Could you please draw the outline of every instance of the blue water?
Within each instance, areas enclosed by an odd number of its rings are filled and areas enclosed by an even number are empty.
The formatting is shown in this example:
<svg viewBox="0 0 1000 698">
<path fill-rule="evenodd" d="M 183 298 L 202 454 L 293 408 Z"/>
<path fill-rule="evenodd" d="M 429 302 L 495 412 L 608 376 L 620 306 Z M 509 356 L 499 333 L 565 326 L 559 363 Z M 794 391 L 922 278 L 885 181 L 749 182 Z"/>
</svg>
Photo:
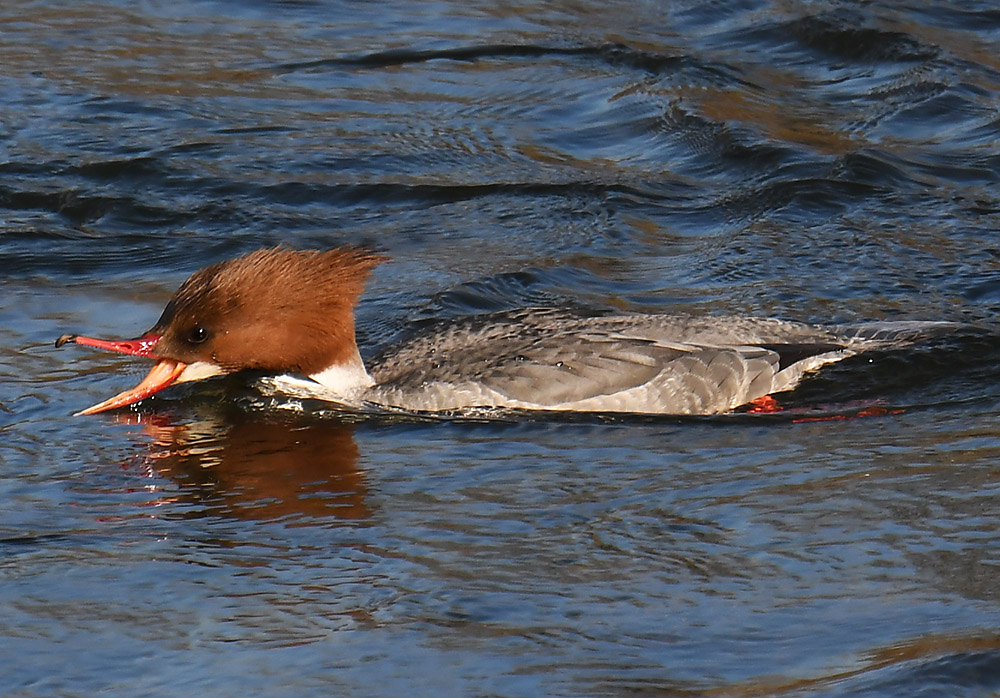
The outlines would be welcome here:
<svg viewBox="0 0 1000 698">
<path fill-rule="evenodd" d="M 638 695 L 977 696 L 1000 691 L 998 345 L 1000 189 L 1000 14 L 988 3 L 573 2 L 565 3 L 108 2 L 9 2 L 0 9 L 0 546 L 0 693 L 13 696 L 621 696 Z M 922 347 L 843 362 L 783 399 L 792 414 L 852 414 L 875 403 L 882 416 L 816 421 L 751 415 L 689 420 L 569 419 L 504 423 L 371 421 L 257 409 L 239 378 L 174 388 L 132 410 L 82 419 L 71 414 L 134 384 L 148 366 L 125 357 L 51 343 L 64 332 L 131 338 L 151 326 L 175 287 L 196 268 L 276 243 L 307 249 L 359 243 L 386 254 L 357 313 L 363 354 L 370 355 L 418 322 L 528 305 L 703 314 L 742 313 L 814 322 L 910 319 L 954 321 L 964 329 Z"/>
</svg>

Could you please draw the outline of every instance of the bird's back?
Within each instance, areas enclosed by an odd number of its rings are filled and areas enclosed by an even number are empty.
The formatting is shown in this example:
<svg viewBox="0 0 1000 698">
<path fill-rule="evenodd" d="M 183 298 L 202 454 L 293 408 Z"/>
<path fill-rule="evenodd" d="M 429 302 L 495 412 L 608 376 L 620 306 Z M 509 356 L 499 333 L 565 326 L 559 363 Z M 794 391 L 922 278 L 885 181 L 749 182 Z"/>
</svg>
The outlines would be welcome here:
<svg viewBox="0 0 1000 698">
<path fill-rule="evenodd" d="M 481 407 L 639 413 L 706 414 L 726 411 L 769 393 L 792 388 L 804 372 L 852 353 L 851 338 L 816 326 L 766 319 L 659 315 L 587 316 L 558 310 L 526 309 L 440 322 L 374 358 L 369 369 L 376 383 L 365 399 L 410 410 L 437 411 Z"/>
</svg>

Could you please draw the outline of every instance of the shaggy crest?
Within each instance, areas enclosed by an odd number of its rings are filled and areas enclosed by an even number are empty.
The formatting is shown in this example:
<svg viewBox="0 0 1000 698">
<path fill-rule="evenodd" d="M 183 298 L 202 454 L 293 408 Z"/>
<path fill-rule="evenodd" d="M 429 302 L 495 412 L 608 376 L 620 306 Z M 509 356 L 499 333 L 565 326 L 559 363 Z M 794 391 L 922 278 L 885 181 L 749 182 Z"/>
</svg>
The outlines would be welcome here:
<svg viewBox="0 0 1000 698">
<path fill-rule="evenodd" d="M 212 362 L 227 370 L 250 368 L 310 373 L 346 359 L 355 349 L 353 308 L 373 268 L 385 258 L 358 248 L 342 248 L 325 251 L 303 251 L 275 248 L 262 250 L 200 270 L 187 279 L 176 292 L 151 332 L 164 335 L 156 347 L 157 355 L 184 361 L 203 360 L 207 349 Z"/>
</svg>

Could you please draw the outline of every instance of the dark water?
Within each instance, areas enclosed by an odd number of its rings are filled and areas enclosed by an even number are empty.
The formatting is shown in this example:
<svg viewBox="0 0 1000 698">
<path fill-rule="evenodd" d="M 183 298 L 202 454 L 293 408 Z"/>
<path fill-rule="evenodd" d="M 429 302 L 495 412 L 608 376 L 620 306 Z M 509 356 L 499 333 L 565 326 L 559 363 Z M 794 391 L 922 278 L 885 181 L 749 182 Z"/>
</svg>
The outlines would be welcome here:
<svg viewBox="0 0 1000 698">
<path fill-rule="evenodd" d="M 1000 305 L 1000 14 L 990 3 L 684 2 L 449 3 L 174 2 L 12 2 L 0 9 L 0 691 L 11 696 L 759 696 L 980 696 L 1000 692 L 1000 437 L 996 424 L 1000 393 L 995 316 Z M 369 422 L 241 409 L 242 386 L 224 380 L 176 390 L 123 414 L 77 419 L 70 414 L 133 384 L 146 367 L 124 357 L 50 345 L 63 332 L 132 337 L 152 324 L 173 288 L 197 267 L 277 242 L 301 248 L 363 243 L 387 254 L 358 313 L 366 354 L 417 322 L 530 304 L 699 313 L 741 312 L 817 322 L 892 319 L 951 320 L 975 328 L 899 354 L 845 361 L 788 398 L 793 407 L 879 404 L 885 417 L 804 422 L 783 418 L 539 421 L 506 424 Z"/>
</svg>

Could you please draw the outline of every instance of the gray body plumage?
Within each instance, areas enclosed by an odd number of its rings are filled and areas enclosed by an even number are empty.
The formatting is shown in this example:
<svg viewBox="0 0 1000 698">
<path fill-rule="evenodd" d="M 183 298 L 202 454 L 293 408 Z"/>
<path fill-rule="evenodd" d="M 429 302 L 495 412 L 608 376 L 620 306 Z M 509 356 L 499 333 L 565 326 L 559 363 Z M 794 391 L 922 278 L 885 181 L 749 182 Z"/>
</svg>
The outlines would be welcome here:
<svg viewBox="0 0 1000 698">
<path fill-rule="evenodd" d="M 374 358 L 368 367 L 375 384 L 362 395 L 366 402 L 414 411 L 457 411 L 479 407 L 592 412 L 619 412 L 665 414 L 710 414 L 728 411 L 765 395 L 793 389 L 805 373 L 863 350 L 908 342 L 943 323 L 875 323 L 853 327 L 822 327 L 770 319 L 644 315 L 586 317 L 557 310 L 528 309 L 459 319 L 430 329 Z"/>
</svg>

